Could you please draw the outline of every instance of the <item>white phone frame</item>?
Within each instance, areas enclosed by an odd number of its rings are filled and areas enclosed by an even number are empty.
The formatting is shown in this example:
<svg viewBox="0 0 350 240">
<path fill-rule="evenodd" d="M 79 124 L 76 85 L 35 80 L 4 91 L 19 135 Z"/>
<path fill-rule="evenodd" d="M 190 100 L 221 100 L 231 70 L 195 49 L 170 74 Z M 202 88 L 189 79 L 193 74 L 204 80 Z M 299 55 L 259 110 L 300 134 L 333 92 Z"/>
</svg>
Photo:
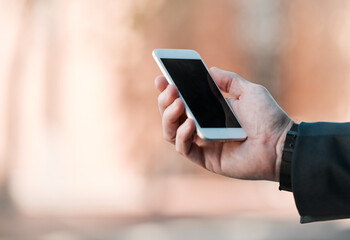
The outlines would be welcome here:
<svg viewBox="0 0 350 240">
<path fill-rule="evenodd" d="M 188 117 L 194 120 L 196 127 L 197 133 L 202 139 L 206 141 L 223 140 L 229 140 L 242 141 L 246 139 L 247 137 L 246 133 L 243 128 L 202 128 L 199 124 L 188 106 L 180 93 L 179 92 L 180 97 L 183 101 L 186 108 L 186 112 Z M 163 64 L 160 58 L 183 59 L 200 59 L 210 75 L 209 71 L 204 63 L 201 57 L 196 51 L 188 49 L 155 49 L 152 53 L 155 60 L 169 84 L 175 84 L 167 70 Z M 225 97 L 223 96 L 230 109 L 236 118 L 239 123 L 239 121 L 231 107 L 228 103 Z M 222 94 L 220 89 L 214 81 L 220 92 Z"/>
</svg>

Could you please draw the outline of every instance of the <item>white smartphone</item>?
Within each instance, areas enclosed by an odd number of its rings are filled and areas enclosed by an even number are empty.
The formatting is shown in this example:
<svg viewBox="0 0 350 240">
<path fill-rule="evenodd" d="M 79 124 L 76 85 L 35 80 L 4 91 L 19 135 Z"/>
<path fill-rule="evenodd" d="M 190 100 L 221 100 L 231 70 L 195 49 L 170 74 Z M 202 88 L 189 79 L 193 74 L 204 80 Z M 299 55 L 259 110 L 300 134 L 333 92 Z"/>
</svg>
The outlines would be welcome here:
<svg viewBox="0 0 350 240">
<path fill-rule="evenodd" d="M 216 84 L 198 53 L 193 50 L 171 49 L 155 49 L 152 54 L 154 58 L 168 82 L 175 85 L 178 88 L 179 94 L 185 105 L 188 118 L 193 119 L 196 125 L 197 134 L 204 140 L 208 141 L 219 140 L 243 140 L 247 137 L 246 133 L 239 122 L 230 106 Z"/>
</svg>

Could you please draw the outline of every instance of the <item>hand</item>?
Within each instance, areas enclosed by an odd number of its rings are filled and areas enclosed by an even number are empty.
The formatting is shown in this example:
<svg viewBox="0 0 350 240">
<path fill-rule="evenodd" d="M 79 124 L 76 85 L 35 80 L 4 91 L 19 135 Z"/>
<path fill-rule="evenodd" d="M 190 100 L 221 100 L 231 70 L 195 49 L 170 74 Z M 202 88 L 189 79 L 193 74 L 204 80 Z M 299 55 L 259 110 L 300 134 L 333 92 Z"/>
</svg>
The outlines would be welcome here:
<svg viewBox="0 0 350 240">
<path fill-rule="evenodd" d="M 246 140 L 242 142 L 206 142 L 199 138 L 196 133 L 196 129 L 194 121 L 186 117 L 184 104 L 180 98 L 177 89 L 174 85 L 169 85 L 164 77 L 160 76 L 155 79 L 155 85 L 161 93 L 158 98 L 158 106 L 162 117 L 163 135 L 166 140 L 174 144 L 177 151 L 201 166 L 215 173 L 235 178 L 244 179 L 262 179 L 266 180 L 279 181 L 279 175 L 281 160 L 283 146 L 287 132 L 294 123 L 278 105 L 264 86 L 251 83 L 234 73 L 221 70 L 217 68 L 211 68 L 210 73 L 222 91 L 229 93 L 232 97 L 228 98 L 228 101 L 248 136 Z"/>
</svg>

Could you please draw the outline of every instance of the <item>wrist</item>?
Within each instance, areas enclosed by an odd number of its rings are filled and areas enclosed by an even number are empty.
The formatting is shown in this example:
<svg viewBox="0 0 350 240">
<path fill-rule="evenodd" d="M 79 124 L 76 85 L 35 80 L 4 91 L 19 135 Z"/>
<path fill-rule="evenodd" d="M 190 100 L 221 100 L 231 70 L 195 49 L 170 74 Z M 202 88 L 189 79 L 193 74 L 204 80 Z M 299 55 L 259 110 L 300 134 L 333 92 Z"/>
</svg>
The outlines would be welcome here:
<svg viewBox="0 0 350 240">
<path fill-rule="evenodd" d="M 276 148 L 276 157 L 275 166 L 274 177 L 274 181 L 279 182 L 280 180 L 280 171 L 282 159 L 283 151 L 283 149 L 288 131 L 290 130 L 294 123 L 294 121 L 290 120 L 289 120 L 277 141 Z"/>
</svg>

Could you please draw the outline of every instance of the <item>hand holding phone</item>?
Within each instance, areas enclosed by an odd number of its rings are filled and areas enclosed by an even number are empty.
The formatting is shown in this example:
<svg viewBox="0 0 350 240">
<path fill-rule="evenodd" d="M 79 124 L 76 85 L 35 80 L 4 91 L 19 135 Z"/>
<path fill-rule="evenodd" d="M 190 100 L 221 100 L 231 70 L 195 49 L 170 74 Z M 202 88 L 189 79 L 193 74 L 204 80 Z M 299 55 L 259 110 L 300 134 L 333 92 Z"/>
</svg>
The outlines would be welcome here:
<svg viewBox="0 0 350 240">
<path fill-rule="evenodd" d="M 158 103 L 162 119 L 164 138 L 175 145 L 177 151 L 185 156 L 197 164 L 215 173 L 236 178 L 245 179 L 260 179 L 278 181 L 283 144 L 287 132 L 293 122 L 284 111 L 280 108 L 266 89 L 260 85 L 254 84 L 240 77 L 236 74 L 215 68 L 209 72 L 222 91 L 229 93 L 233 97 L 228 100 L 229 105 L 235 112 L 248 137 L 245 141 L 230 141 L 228 142 L 216 141 L 207 142 L 198 137 L 196 133 L 196 125 L 193 119 L 185 118 L 185 104 L 179 96 L 179 90 L 173 85 L 168 83 L 168 80 L 163 76 L 157 77 L 155 82 L 156 86 L 161 93 L 158 99 Z"/>
<path fill-rule="evenodd" d="M 153 51 L 153 56 L 164 75 L 170 84 L 175 84 L 179 90 L 180 96 L 184 102 L 188 117 L 194 120 L 197 130 L 197 134 L 203 139 L 207 141 L 216 140 L 245 140 L 246 134 L 237 119 L 234 113 L 211 76 L 198 53 L 193 50 L 165 49 L 157 49 Z"/>
</svg>

